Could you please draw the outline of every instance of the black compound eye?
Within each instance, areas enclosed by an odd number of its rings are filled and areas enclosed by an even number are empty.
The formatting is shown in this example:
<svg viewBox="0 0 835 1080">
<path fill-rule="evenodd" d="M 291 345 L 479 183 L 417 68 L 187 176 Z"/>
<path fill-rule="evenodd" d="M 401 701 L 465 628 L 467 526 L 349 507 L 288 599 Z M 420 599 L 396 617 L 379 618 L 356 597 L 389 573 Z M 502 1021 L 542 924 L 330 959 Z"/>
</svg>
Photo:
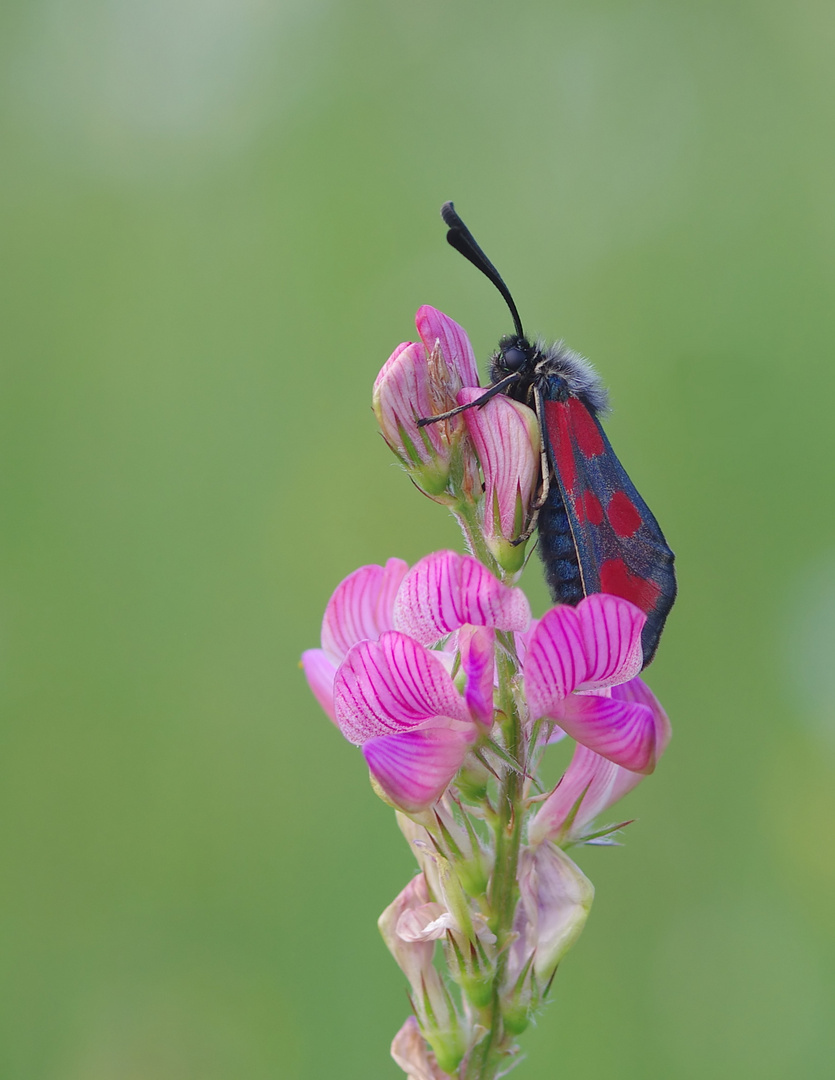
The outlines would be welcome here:
<svg viewBox="0 0 835 1080">
<path fill-rule="evenodd" d="M 520 348 L 515 346 L 511 346 L 503 351 L 502 356 L 503 362 L 507 369 L 511 371 L 518 371 L 528 362 L 528 356 L 525 351 Z"/>
</svg>

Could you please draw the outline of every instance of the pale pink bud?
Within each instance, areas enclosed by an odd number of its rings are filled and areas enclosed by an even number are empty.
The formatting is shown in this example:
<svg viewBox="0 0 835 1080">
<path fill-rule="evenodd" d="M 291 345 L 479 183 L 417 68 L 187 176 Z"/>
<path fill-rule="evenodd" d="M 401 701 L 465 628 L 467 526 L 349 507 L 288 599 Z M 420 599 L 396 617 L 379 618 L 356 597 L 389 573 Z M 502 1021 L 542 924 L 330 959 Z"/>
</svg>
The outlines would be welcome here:
<svg viewBox="0 0 835 1080">
<path fill-rule="evenodd" d="M 474 355 L 469 340 L 461 327 L 439 311 L 424 305 L 418 312 L 416 321 L 421 343 L 402 343 L 383 366 L 374 384 L 372 403 L 383 437 L 410 473 L 416 484 L 432 497 L 438 497 L 447 490 L 455 451 L 467 430 L 461 416 L 420 427 L 418 420 L 442 414 L 456 407 L 458 392 L 465 386 L 478 384 Z M 472 466 L 462 462 L 462 486 L 465 490 L 473 488 Z"/>
<path fill-rule="evenodd" d="M 510 948 L 507 973 L 509 982 L 513 984 L 529 965 L 535 980 L 532 1004 L 536 1007 L 538 994 L 543 992 L 562 958 L 578 938 L 586 921 L 594 896 L 593 885 L 565 853 L 550 843 L 531 849 L 522 849 L 519 863 L 519 880 L 520 898 L 514 922 L 514 931 L 517 936 Z M 514 987 L 517 992 L 522 991 L 522 987 Z"/>
<path fill-rule="evenodd" d="M 396 1064 L 407 1074 L 408 1080 L 448 1080 L 449 1074 L 442 1072 L 432 1051 L 421 1034 L 417 1019 L 411 1015 L 403 1025 L 391 1044 L 391 1055 Z"/>
<path fill-rule="evenodd" d="M 524 562 L 525 545 L 512 543 L 526 531 L 530 523 L 532 505 L 536 496 L 540 477 L 540 439 L 539 426 L 535 413 L 526 406 L 505 396 L 497 396 L 481 407 L 470 408 L 463 414 L 483 471 L 485 484 L 484 529 L 489 548 L 501 566 L 512 573 L 520 570 Z M 458 404 L 468 404 L 477 400 L 483 391 L 465 387 L 458 395 Z"/>
</svg>

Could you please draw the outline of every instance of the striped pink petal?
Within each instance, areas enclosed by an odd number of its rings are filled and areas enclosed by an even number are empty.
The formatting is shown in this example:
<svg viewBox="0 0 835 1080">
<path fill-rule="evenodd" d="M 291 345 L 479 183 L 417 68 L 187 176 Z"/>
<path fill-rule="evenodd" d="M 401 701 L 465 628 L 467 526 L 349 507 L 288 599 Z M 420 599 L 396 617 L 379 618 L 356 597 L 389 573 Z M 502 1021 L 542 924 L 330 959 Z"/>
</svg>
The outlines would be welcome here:
<svg viewBox="0 0 835 1080">
<path fill-rule="evenodd" d="M 568 768 L 557 786 L 541 807 L 530 826 L 529 837 L 531 843 L 536 844 L 546 839 L 557 839 L 564 830 L 565 823 L 578 800 L 582 798 L 568 834 L 572 839 L 582 834 L 585 826 L 633 789 L 643 778 L 643 774 L 629 770 L 610 761 L 582 745 L 578 745 Z M 639 677 L 612 688 L 612 700 L 639 704 L 651 709 L 655 731 L 655 752 L 657 760 L 668 744 L 671 732 L 669 721 L 663 709 L 649 688 Z"/>
<path fill-rule="evenodd" d="M 555 705 L 548 714 L 576 741 L 618 765 L 637 773 L 652 773 L 656 762 L 655 722 L 651 709 L 641 704 L 616 700 L 608 696 L 572 694 Z"/>
<path fill-rule="evenodd" d="M 416 812 L 429 806 L 441 796 L 460 768 L 471 744 L 473 733 L 447 728 L 431 728 L 371 739 L 363 744 L 362 750 L 372 774 L 393 803 L 408 812 Z"/>
<path fill-rule="evenodd" d="M 359 568 L 342 581 L 333 594 L 326 608 L 322 628 L 322 648 L 338 667 L 351 647 L 359 641 L 379 638 L 381 633 L 394 627 L 393 614 L 395 596 L 408 570 L 408 564 L 401 559 L 390 558 L 384 566 L 369 565 Z"/>
<path fill-rule="evenodd" d="M 441 551 L 428 556 L 418 562 L 406 576 L 395 600 L 394 625 L 424 644 L 430 644 L 467 623 L 504 630 L 524 631 L 530 623 L 530 610 L 527 599 L 521 590 L 504 585 L 474 558 L 449 551 Z"/>
<path fill-rule="evenodd" d="M 485 483 L 485 529 L 488 535 L 512 540 L 524 531 L 538 483 L 540 470 L 539 429 L 535 413 L 524 405 L 504 396 L 497 396 L 482 407 L 470 409 L 463 414 L 483 470 Z M 473 388 L 464 388 L 458 395 L 459 404 L 467 404 L 476 400 L 484 392 Z"/>
<path fill-rule="evenodd" d="M 465 699 L 471 715 L 476 719 L 489 728 L 493 721 L 493 697 L 495 673 L 495 633 L 491 628 L 468 626 L 462 628 L 458 633 L 458 646 L 460 651 L 461 665 L 466 677 Z"/>
<path fill-rule="evenodd" d="M 599 689 L 627 681 L 639 673 L 643 664 L 641 634 L 646 618 L 645 614 L 633 604 L 617 596 L 601 593 L 587 596 L 576 608 L 582 633 L 587 665 L 586 675 L 576 689 L 587 690 Z"/>
<path fill-rule="evenodd" d="M 659 758 L 671 740 L 672 730 L 668 716 L 651 689 L 640 677 L 635 677 L 629 681 L 612 687 L 611 694 L 613 699 L 643 705 L 650 709 L 653 715 L 657 755 Z"/>
<path fill-rule="evenodd" d="M 373 387 L 372 406 L 382 433 L 387 443 L 404 462 L 412 465 L 427 464 L 436 456 L 447 459 L 449 451 L 442 426 L 432 425 L 421 429 L 417 425 L 417 419 L 442 411 L 435 408 L 436 391 L 432 387 L 425 349 L 421 343 L 404 343 L 398 346 L 380 370 Z"/>
<path fill-rule="evenodd" d="M 525 686 L 532 717 L 551 716 L 554 705 L 573 691 L 599 689 L 632 679 L 642 667 L 641 634 L 646 615 L 626 600 L 607 594 L 595 594 L 583 599 L 575 609 L 562 604 L 546 613 L 529 639 L 525 665 Z"/>
<path fill-rule="evenodd" d="M 586 675 L 586 663 L 582 630 L 576 609 L 562 604 L 548 611 L 539 622 L 528 639 L 524 667 L 525 691 L 532 720 L 548 716 L 556 705 L 575 689 Z"/>
<path fill-rule="evenodd" d="M 333 697 L 333 686 L 337 668 L 327 654 L 322 649 L 312 649 L 304 652 L 301 659 L 303 670 L 312 691 L 317 700 L 325 712 L 332 721 L 336 722 Z"/>
<path fill-rule="evenodd" d="M 378 641 L 363 641 L 353 647 L 337 673 L 334 685 L 335 717 L 342 733 L 353 743 L 361 744 L 373 738 L 429 726 L 463 726 L 469 730 L 472 726 L 466 704 L 455 688 L 449 674 L 440 660 L 410 637 L 395 631 L 384 632 Z"/>
<path fill-rule="evenodd" d="M 415 321 L 419 336 L 426 350 L 431 353 L 437 342 L 448 366 L 456 371 L 460 378 L 462 386 L 479 386 L 477 365 L 475 355 L 467 334 L 459 324 L 438 310 L 428 305 L 423 305 L 417 312 Z"/>
</svg>

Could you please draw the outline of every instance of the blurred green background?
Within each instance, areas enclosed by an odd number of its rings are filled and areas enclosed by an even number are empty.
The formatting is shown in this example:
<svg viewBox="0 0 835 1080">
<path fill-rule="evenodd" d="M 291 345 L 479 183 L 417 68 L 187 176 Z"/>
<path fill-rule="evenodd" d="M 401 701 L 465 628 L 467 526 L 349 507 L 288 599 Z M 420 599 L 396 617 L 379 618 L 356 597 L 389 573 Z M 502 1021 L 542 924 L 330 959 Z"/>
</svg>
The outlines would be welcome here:
<svg viewBox="0 0 835 1080">
<path fill-rule="evenodd" d="M 833 450 L 835 11 L 819 0 L 686 3 L 522 0 L 509 5 L 359 0 L 32 0 L 2 5 L 2 448 L 0 1014 L 0 1075 L 11 1080 L 315 1080 L 400 1076 L 387 1045 L 408 1011 L 403 979 L 377 936 L 376 916 L 411 875 L 412 861 L 389 812 L 371 793 L 360 758 L 319 712 L 296 665 L 301 650 L 317 644 L 322 609 L 336 582 L 358 565 L 460 544 L 453 524 L 400 474 L 377 434 L 369 406 L 373 377 L 396 343 L 414 337 L 413 311 L 430 302 L 465 324 L 483 361 L 510 320 L 491 286 L 445 244 L 437 208 L 451 198 L 507 278 L 530 330 L 565 339 L 594 360 L 612 391 L 611 439 L 679 555 L 680 597 L 649 679 L 671 715 L 676 736 L 656 775 L 629 797 L 626 847 L 578 853 L 598 892 L 586 933 L 559 971 L 553 1004 L 527 1036 L 522 1078 L 830 1078 L 835 1050 L 835 856 L 831 834 L 835 805 L 835 530 Z M 525 581 L 538 611 L 547 599 L 534 563 Z"/>
</svg>

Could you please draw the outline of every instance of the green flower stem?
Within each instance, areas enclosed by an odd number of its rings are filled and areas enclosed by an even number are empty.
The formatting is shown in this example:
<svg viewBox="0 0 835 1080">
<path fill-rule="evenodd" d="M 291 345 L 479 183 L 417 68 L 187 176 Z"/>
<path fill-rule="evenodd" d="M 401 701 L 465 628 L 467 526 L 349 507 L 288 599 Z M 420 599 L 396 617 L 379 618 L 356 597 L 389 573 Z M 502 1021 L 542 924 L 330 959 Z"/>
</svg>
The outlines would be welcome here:
<svg viewBox="0 0 835 1080">
<path fill-rule="evenodd" d="M 458 499 L 453 509 L 455 514 L 459 521 L 472 554 L 498 577 L 501 577 L 501 570 L 489 550 L 478 517 L 476 505 L 462 494 Z"/>
<path fill-rule="evenodd" d="M 503 1032 L 500 993 L 504 979 L 509 941 L 518 895 L 517 872 L 522 830 L 522 810 L 523 776 L 514 769 L 507 769 L 502 779 L 495 815 L 495 862 L 488 892 L 488 906 L 491 928 L 496 935 L 498 955 L 491 1002 L 482 1012 L 480 1021 L 489 1031 L 470 1055 L 460 1080 L 491 1080 L 506 1063 L 512 1040 Z M 512 681 L 516 673 L 514 661 L 503 651 L 498 653 L 499 708 L 505 719 L 502 725 L 508 752 L 517 760 L 522 760 L 522 727 L 512 692 Z"/>
</svg>

